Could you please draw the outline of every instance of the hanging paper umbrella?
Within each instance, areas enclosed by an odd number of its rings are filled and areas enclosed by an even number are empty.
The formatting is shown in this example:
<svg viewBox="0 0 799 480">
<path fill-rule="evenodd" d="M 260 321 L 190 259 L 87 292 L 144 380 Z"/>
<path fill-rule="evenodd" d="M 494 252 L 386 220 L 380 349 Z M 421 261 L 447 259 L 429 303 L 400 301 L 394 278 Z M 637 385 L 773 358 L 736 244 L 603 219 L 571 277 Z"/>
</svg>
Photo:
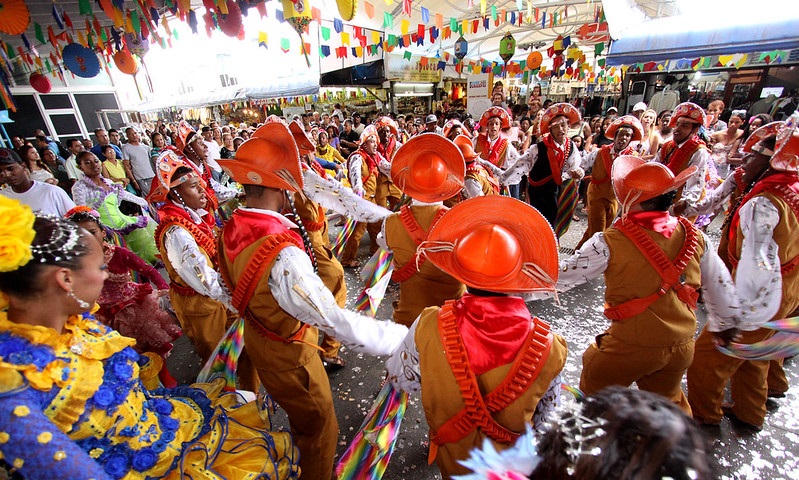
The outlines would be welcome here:
<svg viewBox="0 0 799 480">
<path fill-rule="evenodd" d="M 337 7 L 339 12 L 341 16 L 343 21 L 349 21 L 353 19 L 356 13 L 357 4 L 357 0 L 336 0 Z"/>
<path fill-rule="evenodd" d="M 527 69 L 531 70 L 535 70 L 541 66 L 543 59 L 543 55 L 539 52 L 531 52 L 527 58 L 526 65 Z"/>
<path fill-rule="evenodd" d="M 73 43 L 64 47 L 62 51 L 62 56 L 65 66 L 74 74 L 80 77 L 89 78 L 96 76 L 100 71 L 100 63 L 94 51 L 77 43 Z"/>
<path fill-rule="evenodd" d="M 30 86 L 39 93 L 44 94 L 48 93 L 52 90 L 52 85 L 49 79 L 45 76 L 37 72 L 35 72 L 30 75 L 29 80 Z"/>
<path fill-rule="evenodd" d="M 132 55 L 130 51 L 126 49 L 122 49 L 117 52 L 113 55 L 114 64 L 121 72 L 130 75 L 134 75 L 138 70 L 138 65 Z"/>
<path fill-rule="evenodd" d="M 221 13 L 221 10 L 217 9 L 217 18 L 219 26 L 223 33 L 230 37 L 237 37 L 243 29 L 242 14 L 240 9 L 236 2 L 231 0 L 227 0 L 226 4 L 228 12 L 227 14 Z"/>
<path fill-rule="evenodd" d="M 6 33 L 12 35 L 16 35 L 23 34 L 28 28 L 30 21 L 30 13 L 26 5 L 24 0 L 0 0 L 0 32 Z"/>
<path fill-rule="evenodd" d="M 467 55 L 468 49 L 468 43 L 463 36 L 460 36 L 454 45 L 454 53 L 455 57 L 459 59 L 463 59 Z"/>
</svg>

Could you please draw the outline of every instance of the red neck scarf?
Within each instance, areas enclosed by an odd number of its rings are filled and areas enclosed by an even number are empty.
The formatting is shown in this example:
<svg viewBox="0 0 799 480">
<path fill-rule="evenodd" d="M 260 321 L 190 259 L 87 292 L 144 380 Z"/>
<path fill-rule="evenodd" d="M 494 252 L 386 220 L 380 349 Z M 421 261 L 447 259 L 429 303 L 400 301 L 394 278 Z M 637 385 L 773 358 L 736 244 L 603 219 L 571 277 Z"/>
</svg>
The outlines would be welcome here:
<svg viewBox="0 0 799 480">
<path fill-rule="evenodd" d="M 213 262 L 216 262 L 217 245 L 213 229 L 215 225 L 213 214 L 210 212 L 201 218 L 201 222 L 198 225 L 185 209 L 167 201 L 159 210 L 160 221 L 154 235 L 156 245 L 160 248 L 162 232 L 171 225 L 178 225 L 184 228 L 189 232 L 200 247 L 206 252 Z"/>
<path fill-rule="evenodd" d="M 353 154 L 357 154 L 361 155 L 365 162 L 370 173 L 374 173 L 377 169 L 378 161 L 379 160 L 378 155 L 380 155 L 379 151 L 374 154 L 369 154 L 365 149 L 361 148 L 357 150 Z"/>
<path fill-rule="evenodd" d="M 666 150 L 661 158 L 661 163 L 665 164 L 672 172 L 675 176 L 682 172 L 687 166 L 687 162 L 696 151 L 701 148 L 705 148 L 705 143 L 696 135 L 694 135 L 680 147 L 677 147 L 673 139 L 665 144 L 663 148 Z"/>
<path fill-rule="evenodd" d="M 531 316 L 523 300 L 514 296 L 494 296 L 486 297 L 467 294 L 453 304 L 453 312 L 456 318 L 456 325 L 466 348 L 469 361 L 475 374 L 479 375 L 499 366 L 512 362 L 525 342 L 532 325 Z"/>
<path fill-rule="evenodd" d="M 667 238 L 670 238 L 676 229 L 678 222 L 677 218 L 672 216 L 666 211 L 640 211 L 627 214 L 626 218 L 644 229 L 653 231 L 662 235 Z"/>
<path fill-rule="evenodd" d="M 764 192 L 773 190 L 774 187 L 783 186 L 787 187 L 796 194 L 799 195 L 799 177 L 796 172 L 780 172 L 768 176 L 758 181 L 742 200 L 740 204 L 741 207 L 754 197 L 759 194 Z M 737 234 L 737 229 L 740 222 L 740 207 L 734 212 L 730 227 L 729 233 L 731 241 L 730 245 L 734 245 L 732 241 Z"/>
<path fill-rule="evenodd" d="M 499 137 L 497 141 L 491 142 L 488 138 L 486 134 L 480 134 L 478 137 L 478 141 L 481 157 L 487 160 L 500 168 L 504 162 L 504 155 L 507 145 L 507 141 L 505 138 Z M 487 154 L 487 158 L 483 156 Z"/>
<path fill-rule="evenodd" d="M 271 215 L 250 211 L 238 209 L 234 213 L 231 219 L 226 225 L 223 231 L 223 236 L 225 248 L 224 253 L 231 262 L 235 261 L 236 257 L 246 248 L 263 237 L 280 234 L 288 234 L 295 238 L 299 245 L 303 245 L 303 240 L 298 234 L 284 226 L 278 218 Z"/>
<path fill-rule="evenodd" d="M 378 142 L 377 151 L 382 155 L 388 160 L 391 160 L 397 144 L 396 140 L 393 136 L 389 138 L 387 146 L 382 143 L 383 142 Z"/>
<path fill-rule="evenodd" d="M 563 146 L 556 144 L 551 134 L 544 136 L 543 142 L 547 149 L 547 154 L 550 165 L 552 177 L 556 184 L 560 185 L 562 182 L 562 178 L 561 173 L 566 160 L 569 156 L 571 152 L 572 141 L 567 139 Z"/>
</svg>

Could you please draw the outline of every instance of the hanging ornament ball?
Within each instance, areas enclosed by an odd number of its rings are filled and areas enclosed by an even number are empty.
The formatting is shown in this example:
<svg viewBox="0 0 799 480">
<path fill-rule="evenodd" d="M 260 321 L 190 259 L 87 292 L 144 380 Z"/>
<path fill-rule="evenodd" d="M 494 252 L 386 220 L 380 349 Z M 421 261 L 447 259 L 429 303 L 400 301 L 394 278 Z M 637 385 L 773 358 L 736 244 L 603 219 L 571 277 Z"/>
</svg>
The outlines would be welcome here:
<svg viewBox="0 0 799 480">
<path fill-rule="evenodd" d="M 52 88 L 52 85 L 49 78 L 37 72 L 33 72 L 29 78 L 29 82 L 32 88 L 41 94 L 45 94 L 50 92 Z"/>
<path fill-rule="evenodd" d="M 455 57 L 459 59 L 463 59 L 467 55 L 468 51 L 468 43 L 464 37 L 460 36 L 454 45 L 454 53 Z"/>
<path fill-rule="evenodd" d="M 540 67 L 544 58 L 540 52 L 531 52 L 527 58 L 526 66 L 528 70 L 534 70 Z"/>
<path fill-rule="evenodd" d="M 515 54 L 516 44 L 515 38 L 514 38 L 509 31 L 500 41 L 500 57 L 506 62 L 510 60 L 513 56 Z"/>
<path fill-rule="evenodd" d="M 125 42 L 127 46 L 131 53 L 139 57 L 139 58 L 143 58 L 147 53 L 149 49 L 149 41 L 140 34 L 134 33 L 126 33 L 125 36 Z"/>
<path fill-rule="evenodd" d="M 123 49 L 117 52 L 113 55 L 114 65 L 118 68 L 120 72 L 130 75 L 134 75 L 138 70 L 138 65 L 129 50 Z"/>
</svg>

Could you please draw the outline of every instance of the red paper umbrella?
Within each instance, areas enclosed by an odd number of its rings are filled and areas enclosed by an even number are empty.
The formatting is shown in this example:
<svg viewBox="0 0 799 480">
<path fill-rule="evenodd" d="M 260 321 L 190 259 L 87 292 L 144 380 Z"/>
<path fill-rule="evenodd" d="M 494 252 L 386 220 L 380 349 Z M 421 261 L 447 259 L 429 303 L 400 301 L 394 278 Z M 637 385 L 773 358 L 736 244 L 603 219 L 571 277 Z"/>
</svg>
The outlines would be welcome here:
<svg viewBox="0 0 799 480">
<path fill-rule="evenodd" d="M 243 27 L 242 22 L 242 14 L 236 2 L 229 0 L 227 0 L 226 4 L 228 11 L 228 15 L 221 14 L 219 10 L 217 10 L 217 17 L 220 29 L 229 37 L 237 37 L 240 33 Z"/>
<path fill-rule="evenodd" d="M 39 73 L 35 72 L 30 75 L 29 80 L 30 85 L 35 89 L 38 93 L 45 94 L 50 92 L 52 88 L 49 78 Z"/>
<path fill-rule="evenodd" d="M 24 1 L 25 0 L 0 0 L 0 32 L 6 33 L 12 35 L 16 35 L 23 34 L 28 28 L 30 21 L 30 13 Z"/>
<path fill-rule="evenodd" d="M 113 59 L 116 66 L 121 72 L 130 75 L 134 75 L 138 70 L 138 64 L 137 64 L 129 50 L 123 49 L 117 52 L 113 55 Z"/>
</svg>

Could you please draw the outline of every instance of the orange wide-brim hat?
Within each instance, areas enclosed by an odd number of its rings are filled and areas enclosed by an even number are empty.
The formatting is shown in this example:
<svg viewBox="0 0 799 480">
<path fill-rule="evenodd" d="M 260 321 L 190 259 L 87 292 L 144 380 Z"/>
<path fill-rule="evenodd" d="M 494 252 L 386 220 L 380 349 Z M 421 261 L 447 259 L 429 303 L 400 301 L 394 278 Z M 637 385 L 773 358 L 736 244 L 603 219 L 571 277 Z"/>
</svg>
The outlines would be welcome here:
<svg viewBox="0 0 799 480">
<path fill-rule="evenodd" d="M 473 144 L 471 139 L 465 135 L 459 135 L 453 140 L 454 144 L 458 147 L 462 154 L 466 162 L 470 162 L 476 159 L 478 155 L 474 150 Z"/>
<path fill-rule="evenodd" d="M 454 206 L 432 227 L 427 240 L 419 246 L 420 253 L 443 271 L 470 287 L 493 292 L 512 293 L 543 291 L 554 291 L 559 271 L 557 245 L 553 230 L 545 218 L 534 208 L 528 204 L 507 196 L 491 195 L 469 199 Z"/>
<path fill-rule="evenodd" d="M 175 144 L 176 148 L 182 153 L 185 148 L 190 142 L 194 141 L 196 136 L 199 135 L 189 123 L 184 120 L 179 123 L 178 128 L 177 136 Z"/>
<path fill-rule="evenodd" d="M 572 105 L 568 103 L 558 103 L 552 105 L 548 108 L 546 110 L 542 116 L 539 129 L 542 134 L 549 133 L 549 125 L 552 120 L 560 116 L 567 116 L 570 126 L 580 122 L 581 122 L 581 116 L 578 110 Z"/>
<path fill-rule="evenodd" d="M 303 179 L 299 157 L 299 152 L 293 136 L 286 125 L 282 123 L 269 123 L 257 129 L 260 134 L 242 143 L 236 153 L 235 159 L 227 160 L 217 160 L 221 167 L 238 183 L 275 188 L 301 193 L 303 185 Z"/>
<path fill-rule="evenodd" d="M 294 138 L 300 154 L 314 153 L 315 149 L 315 144 L 305 131 L 303 125 L 298 121 L 294 121 L 289 124 L 289 129 Z"/>
<path fill-rule="evenodd" d="M 444 137 L 435 133 L 423 133 L 412 138 L 397 151 L 391 163 L 391 178 L 393 183 L 406 194 L 412 198 L 425 203 L 432 203 L 446 200 L 452 197 L 462 190 L 464 184 L 465 170 L 465 161 L 460 149 L 452 142 Z"/>
<path fill-rule="evenodd" d="M 615 139 L 615 135 L 619 128 L 624 127 L 632 128 L 633 134 L 631 141 L 640 141 L 643 137 L 643 128 L 639 120 L 635 117 L 631 115 L 624 115 L 626 116 L 619 117 L 614 120 L 605 132 L 605 137 L 612 140 Z"/>
<path fill-rule="evenodd" d="M 771 167 L 776 170 L 788 172 L 795 172 L 799 171 L 799 111 L 792 114 L 778 131 L 774 154 L 770 161 Z"/>
<path fill-rule="evenodd" d="M 689 167 L 676 176 L 665 165 L 655 162 L 647 162 L 638 157 L 630 155 L 621 155 L 614 161 L 611 173 L 611 179 L 617 199 L 627 208 L 677 189 L 684 185 L 688 178 L 698 171 L 695 166 Z"/>
<path fill-rule="evenodd" d="M 510 128 L 511 124 L 511 119 L 510 115 L 506 109 L 500 106 L 492 106 L 485 111 L 482 115 L 479 122 L 482 128 L 487 128 L 488 120 L 493 117 L 499 117 L 501 122 L 500 129 L 504 130 Z"/>
<path fill-rule="evenodd" d="M 684 118 L 700 125 L 705 125 L 706 119 L 706 115 L 703 109 L 697 104 L 690 102 L 685 102 L 676 106 L 669 123 L 669 128 L 674 128 L 676 125 L 676 121 L 680 118 Z"/>
<path fill-rule="evenodd" d="M 195 166 L 181 157 L 170 147 L 165 147 L 159 154 L 155 162 L 155 167 L 156 179 L 152 182 L 150 191 L 147 195 L 147 200 L 151 203 L 166 202 L 169 191 L 195 176 L 199 178 L 204 189 L 206 186 L 205 181 L 201 177 L 197 171 Z M 173 179 L 174 173 L 181 167 L 190 168 L 191 172 L 177 179 Z"/>
<path fill-rule="evenodd" d="M 750 153 L 753 151 L 753 147 L 762 140 L 772 135 L 776 135 L 780 129 L 785 123 L 784 121 L 775 121 L 762 126 L 752 132 L 745 142 L 742 148 L 743 152 Z M 769 156 L 773 156 L 773 151 L 771 152 L 760 151 L 755 153 L 761 153 Z"/>
</svg>

